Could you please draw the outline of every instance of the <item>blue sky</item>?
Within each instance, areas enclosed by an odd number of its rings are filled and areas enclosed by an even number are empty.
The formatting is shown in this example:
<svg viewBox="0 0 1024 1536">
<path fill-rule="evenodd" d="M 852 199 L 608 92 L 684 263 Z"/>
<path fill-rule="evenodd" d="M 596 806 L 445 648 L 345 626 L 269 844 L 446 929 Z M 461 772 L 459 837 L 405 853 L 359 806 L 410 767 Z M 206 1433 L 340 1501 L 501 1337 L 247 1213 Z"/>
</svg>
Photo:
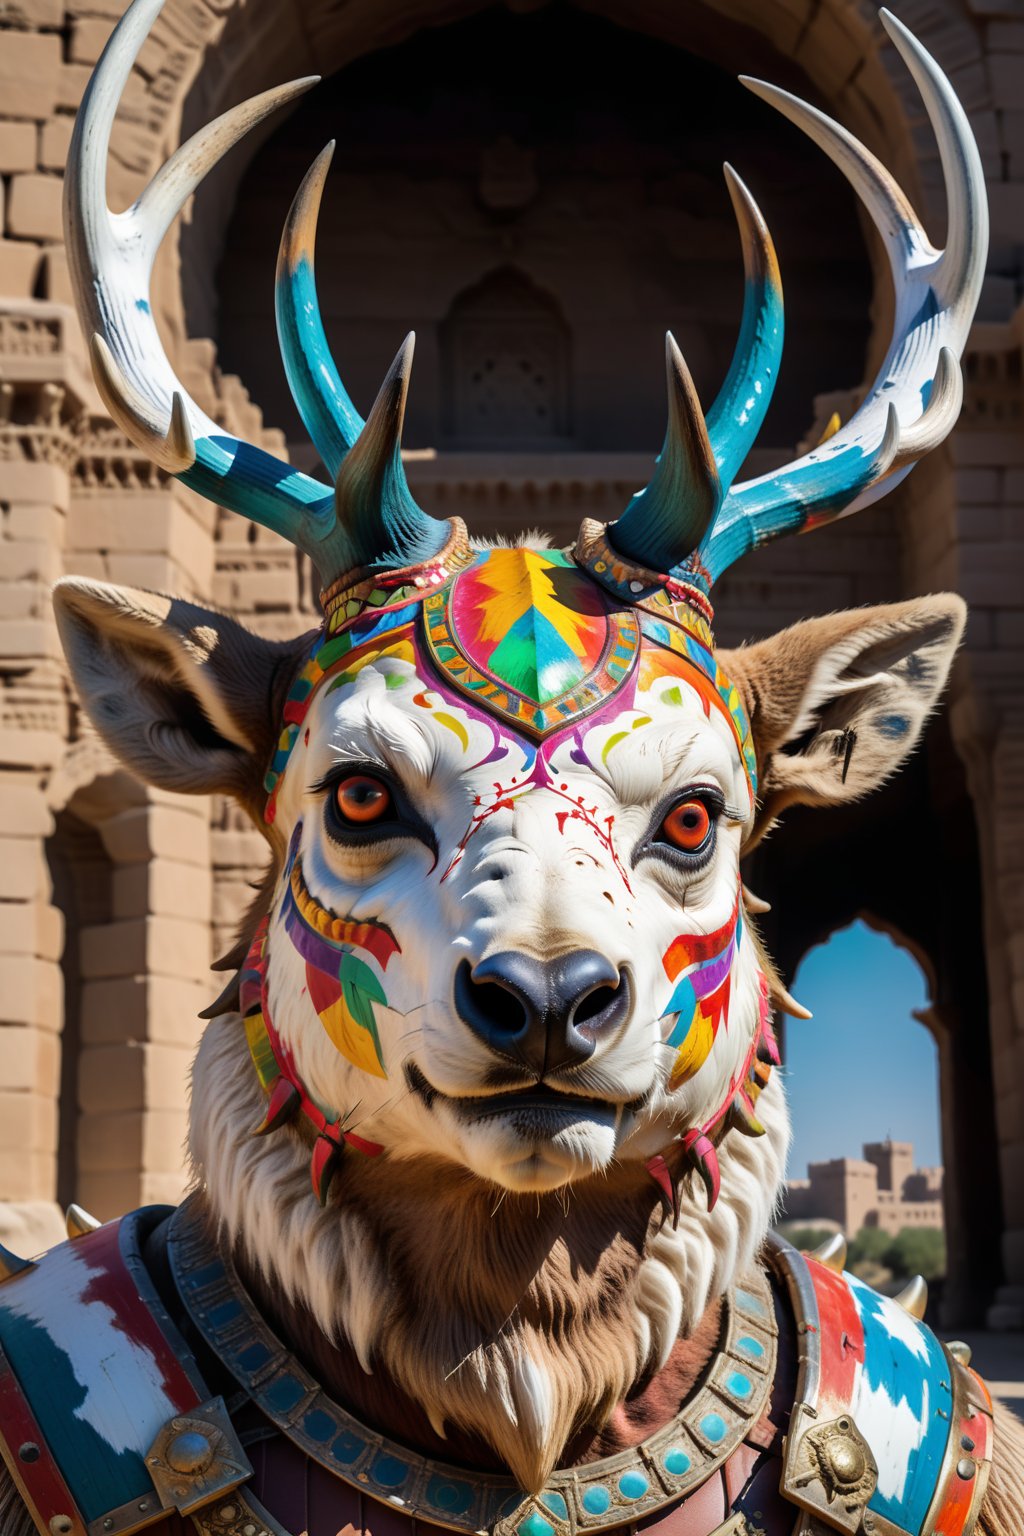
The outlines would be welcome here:
<svg viewBox="0 0 1024 1536">
<path fill-rule="evenodd" d="M 806 1163 L 840 1156 L 860 1156 L 862 1143 L 886 1138 L 914 1141 L 917 1165 L 940 1163 L 937 1050 L 928 1031 L 911 1014 L 928 1003 L 925 979 L 914 958 L 886 937 L 857 922 L 806 955 L 790 990 L 815 1015 L 811 1021 L 785 1019 L 786 1081 L 794 1128 L 790 1175 L 806 1177 Z"/>
</svg>

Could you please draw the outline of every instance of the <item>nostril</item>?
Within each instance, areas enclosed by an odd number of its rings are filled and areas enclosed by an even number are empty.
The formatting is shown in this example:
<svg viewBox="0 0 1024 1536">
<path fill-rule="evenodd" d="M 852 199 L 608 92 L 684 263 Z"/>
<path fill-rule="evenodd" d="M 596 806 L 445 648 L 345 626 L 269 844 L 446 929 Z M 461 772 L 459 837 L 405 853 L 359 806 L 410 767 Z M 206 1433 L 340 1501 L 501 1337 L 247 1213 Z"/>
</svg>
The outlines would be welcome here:
<svg viewBox="0 0 1024 1536">
<path fill-rule="evenodd" d="M 526 999 L 509 984 L 491 980 L 487 973 L 489 961 L 474 969 L 468 960 L 463 960 L 456 970 L 454 996 L 456 1010 L 461 1018 L 477 1035 L 502 1050 L 512 1038 L 521 1036 L 528 1029 L 532 1016 Z"/>
<path fill-rule="evenodd" d="M 602 986 L 593 990 L 577 1004 L 572 1014 L 571 1023 L 577 1027 L 599 1019 L 617 1002 L 619 987 Z"/>
<path fill-rule="evenodd" d="M 528 1022 L 527 1012 L 521 1000 L 508 990 L 493 982 L 473 982 L 473 1004 L 487 1019 L 493 1029 L 511 1034 L 517 1034 L 525 1028 Z"/>
</svg>

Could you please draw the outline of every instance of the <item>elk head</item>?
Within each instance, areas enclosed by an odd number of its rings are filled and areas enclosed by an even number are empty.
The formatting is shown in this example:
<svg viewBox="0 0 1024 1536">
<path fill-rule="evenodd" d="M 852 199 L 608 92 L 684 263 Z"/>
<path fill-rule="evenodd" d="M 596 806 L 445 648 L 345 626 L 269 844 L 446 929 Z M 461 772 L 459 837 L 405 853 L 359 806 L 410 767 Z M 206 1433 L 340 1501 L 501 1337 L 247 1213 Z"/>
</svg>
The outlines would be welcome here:
<svg viewBox="0 0 1024 1536">
<path fill-rule="evenodd" d="M 825 524 L 877 499 L 952 428 L 962 400 L 959 363 L 983 274 L 986 238 L 982 171 L 966 118 L 935 62 L 891 15 L 882 20 L 919 84 L 943 154 L 950 214 L 947 248 L 935 250 L 900 190 L 873 157 L 835 122 L 770 85 L 746 82 L 818 141 L 854 186 L 887 245 L 896 293 L 894 336 L 877 379 L 851 420 L 809 453 L 767 476 L 734 484 L 768 407 L 782 349 L 782 294 L 771 237 L 750 192 L 726 167 L 747 270 L 741 337 L 720 394 L 705 416 L 676 343 L 667 341 L 668 430 L 650 482 L 609 527 L 586 521 L 573 549 L 473 547 L 459 521 L 437 522 L 414 503 L 399 451 L 413 340 L 404 343 L 364 423 L 344 390 L 323 334 L 313 275 L 314 228 L 331 149 L 309 171 L 285 225 L 277 276 L 277 327 L 292 393 L 333 485 L 324 484 L 227 435 L 185 395 L 161 346 L 147 300 L 152 257 L 173 216 L 210 166 L 253 124 L 308 82 L 278 89 L 228 113 L 176 152 L 129 211 L 111 216 L 104 200 L 104 162 L 114 108 L 159 0 L 134 0 L 97 69 L 78 116 L 67 176 L 67 244 L 98 383 L 113 418 L 168 471 L 207 497 L 281 533 L 311 557 L 322 579 L 323 627 L 292 645 L 272 646 L 193 604 L 71 579 L 56 588 L 60 629 L 80 694 L 99 732 L 140 776 L 173 790 L 234 792 L 263 822 L 275 860 L 241 974 L 240 1003 L 263 1107 L 257 1129 L 294 1139 L 322 1202 L 343 1159 L 432 1160 L 493 1190 L 547 1192 L 625 1168 L 650 1171 L 671 1214 L 690 1168 L 707 1190 L 686 1207 L 701 1222 L 733 1222 L 719 1279 L 759 1242 L 780 1177 L 788 1134 L 780 1087 L 768 1079 L 777 1056 L 770 1013 L 780 994 L 745 907 L 739 858 L 788 803 L 835 804 L 869 792 L 907 757 L 943 685 L 963 626 L 963 604 L 946 595 L 815 619 L 730 656 L 713 649 L 709 588 L 729 564 L 767 539 Z M 729 1148 L 767 1132 L 763 1203 L 749 1232 L 728 1211 Z"/>
</svg>

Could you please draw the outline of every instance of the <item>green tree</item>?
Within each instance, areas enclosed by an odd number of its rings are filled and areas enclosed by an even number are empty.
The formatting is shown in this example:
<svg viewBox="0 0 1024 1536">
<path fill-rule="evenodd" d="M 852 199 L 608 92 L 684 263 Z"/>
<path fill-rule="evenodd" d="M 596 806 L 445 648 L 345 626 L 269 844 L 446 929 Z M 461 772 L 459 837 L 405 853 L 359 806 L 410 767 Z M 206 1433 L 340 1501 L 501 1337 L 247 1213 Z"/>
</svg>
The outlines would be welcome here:
<svg viewBox="0 0 1024 1536">
<path fill-rule="evenodd" d="M 897 1277 L 908 1277 L 920 1274 L 927 1281 L 937 1280 L 946 1274 L 946 1245 L 944 1233 L 938 1228 L 913 1228 L 905 1227 L 891 1240 L 883 1261 Z"/>
<path fill-rule="evenodd" d="M 848 1266 L 852 1269 L 854 1265 L 863 1263 L 880 1264 L 887 1264 L 887 1253 L 893 1241 L 890 1235 L 875 1227 L 862 1227 L 849 1244 L 848 1257 Z"/>
</svg>

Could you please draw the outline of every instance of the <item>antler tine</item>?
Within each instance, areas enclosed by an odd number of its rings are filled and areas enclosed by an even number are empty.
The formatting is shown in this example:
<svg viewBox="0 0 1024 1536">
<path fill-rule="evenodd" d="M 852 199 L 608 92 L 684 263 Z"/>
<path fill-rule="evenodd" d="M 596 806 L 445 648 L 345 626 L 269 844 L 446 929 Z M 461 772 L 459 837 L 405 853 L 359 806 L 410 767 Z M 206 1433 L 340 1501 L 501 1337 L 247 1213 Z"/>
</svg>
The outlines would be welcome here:
<svg viewBox="0 0 1024 1536">
<path fill-rule="evenodd" d="M 923 413 L 912 426 L 900 431 L 899 445 L 891 468 L 896 470 L 916 462 L 942 443 L 955 425 L 961 410 L 963 399 L 963 378 L 958 361 L 951 349 L 945 346 L 940 349 L 938 366 L 927 405 Z"/>
<path fill-rule="evenodd" d="M 226 153 L 264 119 L 316 85 L 321 77 L 312 75 L 276 86 L 231 108 L 198 131 L 174 152 L 168 161 L 157 171 L 131 211 L 144 242 L 147 256 L 152 261 L 167 231 L 191 195 Z"/>
<path fill-rule="evenodd" d="M 164 351 L 150 308 L 149 289 L 152 266 L 159 244 L 182 205 L 226 151 L 269 113 L 309 88 L 315 76 L 272 89 L 229 111 L 198 132 L 167 161 L 134 204 L 122 213 L 111 214 L 105 198 L 106 166 L 111 130 L 120 97 L 163 0 L 134 0 L 114 30 L 84 94 L 71 143 L 65 184 L 65 236 L 78 312 L 89 338 L 97 383 L 108 409 L 128 436 L 161 465 L 207 497 L 283 534 L 316 559 L 334 523 L 332 490 L 223 431 L 183 390 Z"/>
<path fill-rule="evenodd" d="M 883 26 L 909 69 L 919 89 L 937 140 L 943 171 L 947 203 L 947 240 L 934 274 L 935 288 L 950 307 L 964 314 L 969 327 L 984 276 L 988 239 L 988 210 L 983 166 L 967 117 L 948 79 L 906 26 L 884 7 L 879 13 Z"/>
<path fill-rule="evenodd" d="M 768 475 L 732 488 L 697 557 L 713 579 L 757 543 L 841 517 L 873 502 L 908 473 L 914 461 L 943 439 L 957 419 L 962 387 L 957 366 L 979 296 L 987 248 L 987 221 L 981 165 L 967 119 L 939 68 L 907 30 L 883 13 L 883 20 L 919 84 L 938 137 L 946 173 L 950 205 L 950 239 L 945 253 L 933 247 L 905 195 L 885 168 L 844 128 L 802 101 L 761 81 L 742 82 L 801 128 L 831 157 L 856 190 L 884 241 L 895 287 L 894 333 L 882 367 L 860 407 L 845 425 L 801 458 Z"/>
</svg>

